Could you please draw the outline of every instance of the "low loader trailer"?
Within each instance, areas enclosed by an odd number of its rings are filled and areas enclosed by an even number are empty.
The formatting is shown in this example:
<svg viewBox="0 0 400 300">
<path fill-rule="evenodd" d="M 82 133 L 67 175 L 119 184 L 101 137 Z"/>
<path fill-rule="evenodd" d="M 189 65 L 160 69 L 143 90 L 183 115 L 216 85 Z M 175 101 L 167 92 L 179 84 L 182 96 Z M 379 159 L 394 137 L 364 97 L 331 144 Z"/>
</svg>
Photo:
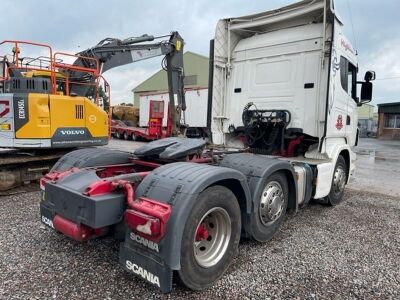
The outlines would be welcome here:
<svg viewBox="0 0 400 300">
<path fill-rule="evenodd" d="M 163 128 L 164 108 L 164 101 L 160 101 L 150 100 L 149 119 L 148 123 L 146 128 L 137 127 L 133 126 L 128 126 L 121 121 L 113 120 L 111 124 L 111 134 L 115 137 L 119 139 L 131 140 L 135 141 L 140 139 L 150 141 L 168 137 L 172 136 L 172 125 L 171 120 L 167 115 L 167 125 L 165 129 Z"/>
<path fill-rule="evenodd" d="M 208 146 L 204 140 L 173 137 L 153 141 L 130 153 L 100 149 L 83 149 L 68 153 L 57 162 L 52 171 L 40 180 L 44 195 L 40 205 L 41 219 L 44 224 L 74 240 L 83 242 L 105 235 L 113 235 L 120 240 L 119 260 L 123 268 L 164 292 L 171 292 L 173 278 L 177 277 L 188 289 L 201 290 L 211 286 L 223 275 L 238 252 L 240 238 L 247 238 L 262 242 L 268 242 L 280 228 L 288 212 L 296 212 L 313 200 L 330 205 L 338 205 L 343 198 L 344 190 L 354 170 L 355 155 L 351 149 L 357 142 L 358 136 L 356 107 L 371 101 L 374 71 L 367 71 L 363 82 L 357 79 L 358 66 L 356 52 L 343 34 L 343 25 L 336 13 L 333 1 L 317 0 L 306 0 L 276 10 L 243 17 L 224 19 L 218 22 L 214 39 L 211 43 L 208 113 L 208 122 L 213 144 Z M 170 111 L 176 110 L 174 101 L 170 101 Z"/>
</svg>

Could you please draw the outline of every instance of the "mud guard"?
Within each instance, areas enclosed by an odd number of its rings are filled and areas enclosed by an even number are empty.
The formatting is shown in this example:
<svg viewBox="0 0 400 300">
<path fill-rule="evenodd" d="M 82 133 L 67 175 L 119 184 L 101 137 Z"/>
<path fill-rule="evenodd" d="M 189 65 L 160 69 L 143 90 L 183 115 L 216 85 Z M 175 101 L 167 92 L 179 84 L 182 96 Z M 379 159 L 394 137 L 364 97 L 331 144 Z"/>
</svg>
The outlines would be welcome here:
<svg viewBox="0 0 400 300">
<path fill-rule="evenodd" d="M 279 171 L 284 171 L 288 180 L 289 191 L 288 208 L 297 212 L 298 207 L 297 198 L 297 184 L 295 179 L 296 177 L 294 169 L 290 162 L 273 157 L 248 153 L 240 153 L 236 154 L 231 154 L 226 156 L 219 165 L 239 171 L 247 177 L 247 181 L 251 192 L 252 202 L 251 212 L 254 213 L 255 209 L 254 202 L 260 197 L 264 187 L 264 181 L 272 174 Z M 248 237 L 253 237 L 251 226 L 252 219 L 248 214 L 248 218 L 242 221 Z"/>
<path fill-rule="evenodd" d="M 100 148 L 84 148 L 76 150 L 70 152 L 61 157 L 56 163 L 51 170 L 51 172 L 58 171 L 63 171 L 73 167 L 82 168 L 96 166 L 100 166 L 122 164 L 129 163 L 132 156 L 132 153 L 115 150 L 106 149 Z"/>
<path fill-rule="evenodd" d="M 161 202 L 170 204 L 172 207 L 172 212 L 167 224 L 165 236 L 161 242 L 153 246 L 151 250 L 148 244 L 146 248 L 131 236 L 132 232 L 127 231 L 125 242 L 121 245 L 120 262 L 127 270 L 127 261 L 131 253 L 136 261 L 129 261 L 130 266 L 133 263 L 149 271 L 159 277 L 160 285 L 154 284 L 164 292 L 168 292 L 169 288 L 167 286 L 172 279 L 172 270 L 180 270 L 180 264 L 181 241 L 187 218 L 200 193 L 208 187 L 215 184 L 224 184 L 220 182 L 227 180 L 232 180 L 242 189 L 245 197 L 245 207 L 246 213 L 250 213 L 251 209 L 251 196 L 246 177 L 238 171 L 228 168 L 192 163 L 178 162 L 165 165 L 153 171 L 141 182 L 136 191 L 136 197 L 144 196 Z M 134 248 L 134 253 L 129 250 Z"/>
</svg>

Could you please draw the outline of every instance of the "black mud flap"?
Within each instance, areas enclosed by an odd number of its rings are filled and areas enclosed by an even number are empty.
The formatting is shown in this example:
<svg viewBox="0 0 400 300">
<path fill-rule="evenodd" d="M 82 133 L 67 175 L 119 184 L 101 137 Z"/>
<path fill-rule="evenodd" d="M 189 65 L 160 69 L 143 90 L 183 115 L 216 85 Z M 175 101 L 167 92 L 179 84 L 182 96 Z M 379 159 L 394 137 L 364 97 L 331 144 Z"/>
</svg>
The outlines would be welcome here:
<svg viewBox="0 0 400 300">
<path fill-rule="evenodd" d="M 41 222 L 47 226 L 55 230 L 53 223 L 54 214 L 52 209 L 51 209 L 42 202 L 41 204 L 40 202 L 40 214 Z"/>
<path fill-rule="evenodd" d="M 172 282 L 173 272 L 169 267 L 153 258 L 148 255 L 144 254 L 140 249 L 134 249 L 130 247 L 125 243 L 121 243 L 119 256 L 119 260 L 120 264 L 124 267 L 124 269 L 134 274 L 140 278 L 143 279 L 157 288 L 163 293 L 170 293 L 172 290 Z"/>
</svg>

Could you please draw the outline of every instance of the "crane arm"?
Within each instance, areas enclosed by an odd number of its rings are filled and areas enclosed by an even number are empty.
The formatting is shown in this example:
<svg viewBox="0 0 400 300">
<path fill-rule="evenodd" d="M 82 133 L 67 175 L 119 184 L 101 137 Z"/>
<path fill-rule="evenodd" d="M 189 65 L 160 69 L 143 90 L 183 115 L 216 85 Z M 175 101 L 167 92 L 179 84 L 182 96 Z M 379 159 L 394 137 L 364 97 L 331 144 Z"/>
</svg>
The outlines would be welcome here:
<svg viewBox="0 0 400 300">
<path fill-rule="evenodd" d="M 163 68 L 167 72 L 169 92 L 169 106 L 168 115 L 169 119 L 172 123 L 172 134 L 177 135 L 181 125 L 181 112 L 186 109 L 184 86 L 183 48 L 184 42 L 178 32 L 172 32 L 169 36 L 168 40 L 155 43 L 143 44 L 143 42 L 150 42 L 156 39 L 154 36 L 146 35 L 139 37 L 122 40 L 109 38 L 103 40 L 93 47 L 78 53 L 80 57 L 74 62 L 74 66 L 93 67 L 93 59 L 85 59 L 85 57 L 95 58 L 99 61 L 101 74 L 113 68 L 125 65 L 158 56 L 164 55 Z M 88 85 L 83 85 L 78 83 L 85 82 L 95 82 L 96 77 L 76 71 L 71 71 L 68 77 L 72 78 L 70 88 L 71 93 L 78 95 L 85 96 L 89 89 Z"/>
<path fill-rule="evenodd" d="M 158 56 L 170 53 L 174 50 L 169 41 L 165 41 L 149 44 L 138 44 L 147 41 L 153 41 L 155 36 L 144 35 L 136 38 L 130 38 L 123 40 L 111 38 L 108 38 L 101 41 L 95 46 L 79 53 L 78 54 L 84 57 L 91 57 L 99 60 L 101 67 L 101 74 L 112 68 L 128 64 Z M 85 65 L 89 61 L 82 58 L 73 63 L 76 65 Z M 175 34 L 176 33 L 172 33 L 171 37 Z"/>
</svg>

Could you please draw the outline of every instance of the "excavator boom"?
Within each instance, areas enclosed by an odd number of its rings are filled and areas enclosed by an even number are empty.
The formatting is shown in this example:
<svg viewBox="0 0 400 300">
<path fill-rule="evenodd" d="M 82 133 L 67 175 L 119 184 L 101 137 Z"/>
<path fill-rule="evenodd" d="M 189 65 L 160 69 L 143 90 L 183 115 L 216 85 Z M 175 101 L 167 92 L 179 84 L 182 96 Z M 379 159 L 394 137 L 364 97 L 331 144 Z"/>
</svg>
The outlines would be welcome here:
<svg viewBox="0 0 400 300">
<path fill-rule="evenodd" d="M 74 63 L 75 66 L 86 67 L 93 67 L 93 60 L 87 58 L 93 58 L 99 61 L 101 74 L 113 68 L 164 55 L 163 68 L 167 71 L 170 101 L 169 106 L 169 117 L 172 127 L 172 135 L 176 135 L 180 134 L 181 123 L 181 112 L 186 109 L 184 86 L 184 81 L 183 51 L 184 41 L 178 32 L 173 32 L 167 36 L 155 37 L 151 35 L 143 35 L 139 37 L 123 39 L 108 38 L 101 41 L 95 46 L 79 53 L 79 57 Z M 82 72 L 76 71 L 72 71 L 69 75 L 77 83 L 71 83 L 70 89 L 73 94 L 84 96 L 88 93 L 89 85 L 82 85 L 80 81 L 89 82 L 95 82 L 95 76 L 82 76 Z M 156 43 L 146 44 L 142 42 L 149 42 L 166 37 L 170 38 Z"/>
</svg>

